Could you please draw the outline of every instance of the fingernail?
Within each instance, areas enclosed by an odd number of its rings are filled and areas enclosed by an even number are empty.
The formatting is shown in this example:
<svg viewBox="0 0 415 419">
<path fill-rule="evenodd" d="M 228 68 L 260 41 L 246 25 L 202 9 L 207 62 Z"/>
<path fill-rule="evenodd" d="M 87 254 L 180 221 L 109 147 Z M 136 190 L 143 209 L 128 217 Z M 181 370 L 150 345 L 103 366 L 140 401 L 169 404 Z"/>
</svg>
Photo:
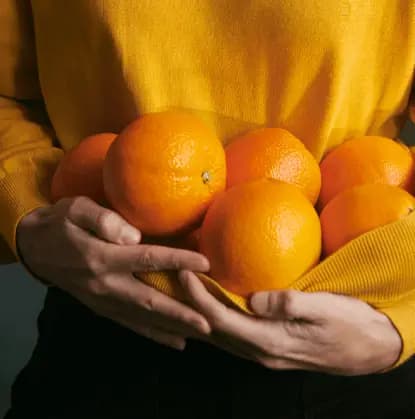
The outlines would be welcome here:
<svg viewBox="0 0 415 419">
<path fill-rule="evenodd" d="M 135 228 L 130 226 L 127 226 L 122 228 L 120 238 L 123 244 L 136 244 L 140 241 L 141 237 L 140 232 L 136 229 Z"/>
<path fill-rule="evenodd" d="M 264 315 L 268 314 L 269 310 L 269 305 L 268 292 L 257 292 L 251 297 L 250 302 L 251 309 L 257 314 L 260 315 Z"/>
</svg>

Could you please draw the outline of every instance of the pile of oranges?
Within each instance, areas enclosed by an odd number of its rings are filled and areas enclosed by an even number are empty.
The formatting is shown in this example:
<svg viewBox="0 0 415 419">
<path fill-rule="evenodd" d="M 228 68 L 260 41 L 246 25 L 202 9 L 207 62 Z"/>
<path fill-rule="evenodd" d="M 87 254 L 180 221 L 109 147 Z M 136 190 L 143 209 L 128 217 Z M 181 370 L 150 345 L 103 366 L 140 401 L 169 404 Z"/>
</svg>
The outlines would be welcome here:
<svg viewBox="0 0 415 419">
<path fill-rule="evenodd" d="M 231 140 L 225 148 L 212 130 L 193 114 L 177 111 L 147 113 L 129 124 L 120 134 L 102 133 L 87 137 L 65 155 L 55 173 L 52 183 L 51 196 L 53 201 L 69 196 L 84 195 L 116 211 L 152 241 L 173 240 L 176 246 L 197 250 L 206 255 L 211 263 L 210 276 L 227 290 L 244 297 L 258 290 L 285 288 L 325 258 L 362 234 L 406 216 L 415 210 L 415 180 L 414 159 L 409 148 L 395 140 L 376 136 L 362 136 L 349 139 L 329 152 L 319 164 L 298 138 L 283 128 L 262 128 L 253 130 Z"/>
</svg>

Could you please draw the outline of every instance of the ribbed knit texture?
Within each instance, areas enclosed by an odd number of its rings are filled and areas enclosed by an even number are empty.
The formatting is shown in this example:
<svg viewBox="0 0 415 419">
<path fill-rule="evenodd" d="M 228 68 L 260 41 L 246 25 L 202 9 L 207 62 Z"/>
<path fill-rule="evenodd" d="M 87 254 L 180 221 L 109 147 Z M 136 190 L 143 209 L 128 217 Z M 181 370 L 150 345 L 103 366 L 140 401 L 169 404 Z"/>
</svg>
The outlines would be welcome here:
<svg viewBox="0 0 415 419">
<path fill-rule="evenodd" d="M 396 323 L 401 324 L 399 329 L 404 341 L 404 346 L 400 361 L 404 361 L 415 352 L 415 291 L 414 287 L 415 269 L 414 257 L 415 253 L 415 242 L 414 238 L 415 224 L 415 213 L 399 221 L 385 226 L 365 234 L 354 240 L 326 259 L 295 282 L 290 288 L 302 291 L 311 292 L 329 291 L 335 293 L 352 296 L 367 302 L 387 315 Z M 140 278 L 148 284 L 173 297 L 184 300 L 183 294 L 174 272 L 150 273 L 141 274 Z M 252 314 L 247 300 L 224 289 L 209 276 L 202 274 L 197 274 L 211 292 L 226 304 L 240 309 L 248 314 Z"/>
<path fill-rule="evenodd" d="M 48 189 L 53 169 L 62 154 L 59 148 L 68 149 L 89 134 L 106 131 L 117 132 L 139 114 L 173 108 L 194 112 L 213 128 L 225 145 L 236 134 L 261 126 L 283 126 L 300 138 L 319 161 L 328 150 L 355 134 L 370 134 L 396 137 L 406 116 L 415 60 L 415 0 L 333 1 L 254 0 L 247 2 L 239 0 L 171 0 L 137 1 L 131 0 L 77 1 L 34 0 L 30 3 L 3 0 L 0 10 L 0 223 L 0 235 L 16 255 L 15 230 L 18 222 L 30 209 L 48 204 Z M 399 363 L 415 352 L 414 322 L 415 318 L 415 217 L 411 216 L 358 238 L 297 281 L 295 288 L 308 291 L 323 290 L 348 294 L 369 302 L 389 316 L 403 337 L 404 347 Z M 157 288 L 180 297 L 180 290 L 173 274 L 148 274 L 143 279 Z M 213 281 L 203 277 L 210 289 L 223 300 L 247 310 L 246 301 L 225 293 Z"/>
</svg>

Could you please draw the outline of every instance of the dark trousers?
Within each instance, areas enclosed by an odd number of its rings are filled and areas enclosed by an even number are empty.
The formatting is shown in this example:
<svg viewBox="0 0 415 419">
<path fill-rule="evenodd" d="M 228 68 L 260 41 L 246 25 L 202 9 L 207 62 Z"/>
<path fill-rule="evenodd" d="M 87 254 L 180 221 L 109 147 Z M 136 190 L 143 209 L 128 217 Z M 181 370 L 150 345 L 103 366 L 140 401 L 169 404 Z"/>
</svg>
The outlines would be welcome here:
<svg viewBox="0 0 415 419">
<path fill-rule="evenodd" d="M 153 343 L 93 313 L 59 290 L 50 289 L 38 321 L 39 339 L 29 363 L 19 375 L 12 388 L 12 408 L 6 416 L 7 419 L 39 418 L 44 419 L 133 419 L 201 419 L 242 418 L 259 419 L 358 419 L 415 419 L 415 358 L 389 373 L 355 377 L 342 377 L 302 371 L 271 371 L 253 363 L 236 358 L 224 352 L 198 342 L 189 342 L 185 351 L 178 352 Z"/>
</svg>

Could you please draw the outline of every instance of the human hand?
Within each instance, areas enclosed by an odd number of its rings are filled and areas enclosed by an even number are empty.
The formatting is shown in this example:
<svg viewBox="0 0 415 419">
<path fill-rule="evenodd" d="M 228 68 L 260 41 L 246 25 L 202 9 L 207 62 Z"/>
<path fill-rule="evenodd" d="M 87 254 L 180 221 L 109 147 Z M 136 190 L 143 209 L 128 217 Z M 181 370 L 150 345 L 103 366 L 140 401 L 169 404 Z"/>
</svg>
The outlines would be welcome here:
<svg viewBox="0 0 415 419">
<path fill-rule="evenodd" d="M 172 269 L 186 269 L 204 272 L 210 268 L 206 258 L 199 253 L 160 246 L 140 244 L 141 237 L 140 232 L 129 224 L 118 214 L 97 204 L 84 196 L 71 199 L 62 199 L 54 205 L 37 209 L 25 216 L 19 223 L 16 234 L 19 251 L 25 264 L 34 275 L 64 290 L 75 297 L 98 314 L 107 317 L 144 336 L 160 343 L 179 349 L 184 349 L 186 337 L 209 333 L 210 328 L 205 318 L 191 308 L 163 294 L 134 278 L 133 273 Z"/>
<path fill-rule="evenodd" d="M 303 369 L 343 375 L 360 375 L 378 372 L 393 365 L 399 356 L 402 344 L 399 334 L 387 317 L 362 301 L 345 296 L 326 293 L 307 293 L 291 290 L 263 292 L 254 294 L 250 301 L 251 307 L 257 316 L 249 316 L 227 307 L 210 294 L 194 273 L 187 271 L 180 271 L 179 278 L 191 304 L 209 321 L 213 334 L 202 339 L 239 356 L 259 363 L 271 369 Z"/>
</svg>

